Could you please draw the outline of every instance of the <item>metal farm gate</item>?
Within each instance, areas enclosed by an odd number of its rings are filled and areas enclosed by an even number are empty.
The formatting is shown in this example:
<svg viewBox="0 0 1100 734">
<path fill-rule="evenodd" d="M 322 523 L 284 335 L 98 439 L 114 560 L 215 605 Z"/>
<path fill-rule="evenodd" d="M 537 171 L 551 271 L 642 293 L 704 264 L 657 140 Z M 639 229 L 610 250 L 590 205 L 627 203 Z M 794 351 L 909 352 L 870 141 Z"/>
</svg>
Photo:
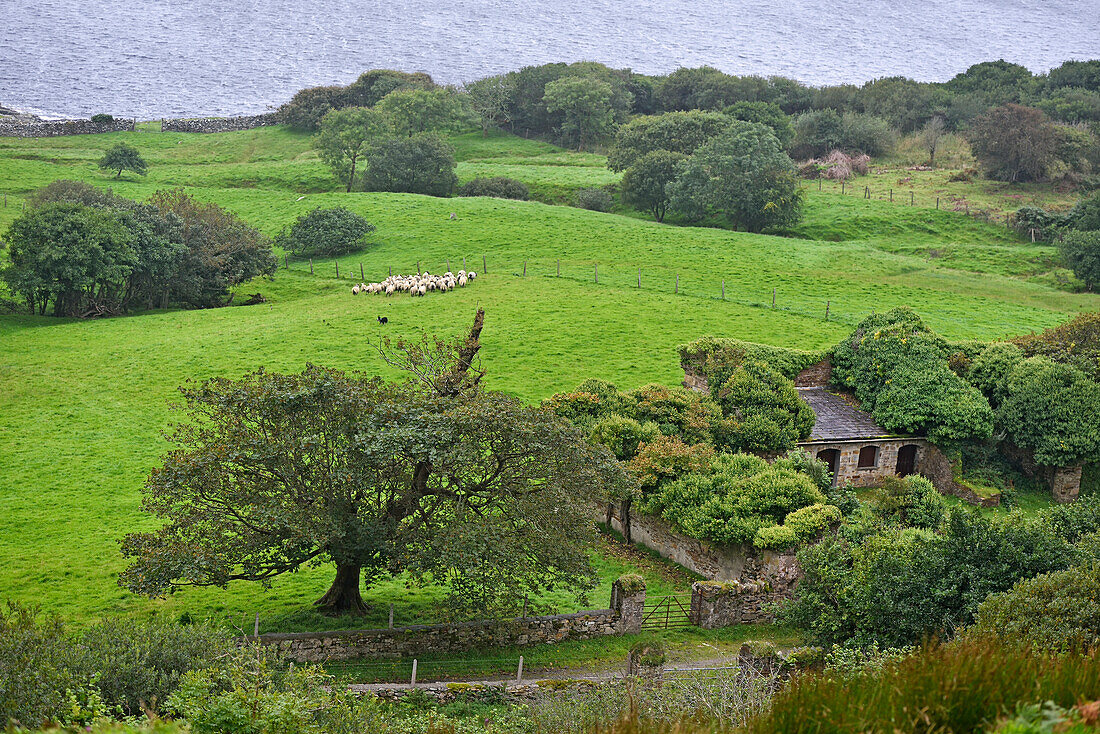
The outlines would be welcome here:
<svg viewBox="0 0 1100 734">
<path fill-rule="evenodd" d="M 643 616 L 641 625 L 642 629 L 665 629 L 691 626 L 691 605 L 692 593 L 688 593 L 662 596 L 646 597 L 643 609 Z"/>
</svg>

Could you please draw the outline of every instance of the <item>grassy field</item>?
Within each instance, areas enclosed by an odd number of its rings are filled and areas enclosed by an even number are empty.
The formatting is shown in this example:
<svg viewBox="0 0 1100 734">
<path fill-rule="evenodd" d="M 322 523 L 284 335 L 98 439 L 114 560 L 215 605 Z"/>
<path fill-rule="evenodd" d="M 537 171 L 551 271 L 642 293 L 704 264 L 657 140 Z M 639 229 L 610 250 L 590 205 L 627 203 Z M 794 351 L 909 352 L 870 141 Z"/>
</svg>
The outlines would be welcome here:
<svg viewBox="0 0 1100 734">
<path fill-rule="evenodd" d="M 0 231 L 18 214 L 24 195 L 56 178 L 79 178 L 139 199 L 162 187 L 179 186 L 232 209 L 270 235 L 315 206 L 346 205 L 378 225 L 377 244 L 358 254 L 333 262 L 291 262 L 272 280 L 246 284 L 243 293 L 263 292 L 269 303 L 246 308 L 158 312 L 96 322 L 4 315 L 0 321 L 0 596 L 35 602 L 79 622 L 107 613 L 220 615 L 238 621 L 260 613 L 264 630 L 340 625 L 301 611 L 330 581 L 329 568 L 308 570 L 277 580 L 271 589 L 236 583 L 228 590 L 188 590 L 152 603 L 117 588 L 118 540 L 125 532 L 151 526 L 139 509 L 140 484 L 166 448 L 159 434 L 168 424 L 176 387 L 188 378 L 240 374 L 250 369 L 299 370 L 308 362 L 389 375 L 377 355 L 378 315 L 388 315 L 387 335 L 455 334 L 466 328 L 479 304 L 487 313 L 483 355 L 488 385 L 534 402 L 591 377 L 610 379 L 626 389 L 650 382 L 679 383 L 675 345 L 709 333 L 808 349 L 832 345 L 871 310 L 909 304 L 948 337 L 989 339 L 1044 328 L 1100 304 L 1096 296 L 1055 289 L 1049 285 L 1053 248 L 1022 242 L 1004 229 L 953 213 L 808 189 L 807 217 L 792 239 L 655 223 L 644 219 L 532 202 L 433 198 L 396 194 L 343 194 L 309 147 L 308 138 L 278 128 L 206 136 L 148 132 L 33 140 L 0 139 L 0 191 L 9 201 L 0 211 Z M 573 188 L 614 181 L 599 155 L 567 153 L 544 143 L 476 133 L 455 138 L 460 177 L 513 174 L 552 200 L 567 198 Z M 469 268 L 488 271 L 465 289 L 418 299 L 351 295 L 352 278 L 380 279 L 388 273 L 461 267 L 464 257 Z M 378 622 L 393 601 L 400 622 L 427 621 L 435 615 L 438 592 L 412 589 L 400 578 L 366 592 Z M 105 148 L 120 139 L 134 143 L 150 163 L 149 177 L 114 180 L 93 164 Z M 618 558 L 604 550 L 595 557 L 604 582 L 590 603 L 603 606 L 609 580 L 642 561 Z M 584 606 L 570 598 L 543 599 L 545 607 L 568 611 Z M 651 583 L 664 583 L 655 568 L 648 571 Z"/>
</svg>

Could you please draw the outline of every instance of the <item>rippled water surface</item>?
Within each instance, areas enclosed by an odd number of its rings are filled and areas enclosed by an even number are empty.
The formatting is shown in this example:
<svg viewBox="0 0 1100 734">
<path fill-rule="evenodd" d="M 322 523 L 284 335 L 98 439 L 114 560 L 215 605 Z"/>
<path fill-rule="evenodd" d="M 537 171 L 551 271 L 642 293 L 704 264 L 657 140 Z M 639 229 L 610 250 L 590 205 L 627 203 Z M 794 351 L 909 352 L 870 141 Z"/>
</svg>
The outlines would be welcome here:
<svg viewBox="0 0 1100 734">
<path fill-rule="evenodd" d="M 921 80 L 945 80 L 977 61 L 1004 58 L 1040 72 L 1071 58 L 1100 58 L 1100 0 L 741 0 L 587 0 L 583 2 L 516 0 L 399 0 L 390 2 L 329 0 L 0 0 L 0 104 L 61 115 L 86 115 L 101 111 L 146 117 L 253 113 L 278 105 L 302 86 L 350 82 L 363 70 L 380 67 L 428 71 L 439 81 L 456 83 L 528 65 L 552 61 L 593 60 L 648 73 L 668 72 L 679 66 L 712 65 L 731 73 L 782 74 L 815 84 L 856 82 L 897 73 Z"/>
</svg>

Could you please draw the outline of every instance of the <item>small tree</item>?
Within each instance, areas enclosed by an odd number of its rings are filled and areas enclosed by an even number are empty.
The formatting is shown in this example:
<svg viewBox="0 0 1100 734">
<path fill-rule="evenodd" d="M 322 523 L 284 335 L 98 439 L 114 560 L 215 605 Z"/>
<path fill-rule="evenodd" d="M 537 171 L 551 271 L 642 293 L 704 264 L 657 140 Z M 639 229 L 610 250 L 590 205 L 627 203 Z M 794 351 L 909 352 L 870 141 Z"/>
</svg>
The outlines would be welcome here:
<svg viewBox="0 0 1100 734">
<path fill-rule="evenodd" d="M 644 155 L 625 171 L 622 178 L 621 187 L 624 201 L 632 206 L 651 213 L 658 222 L 662 222 L 669 205 L 668 185 L 679 176 L 688 157 L 680 153 L 659 150 Z"/>
<path fill-rule="evenodd" d="M 671 112 L 659 115 L 640 116 L 621 126 L 616 132 L 614 144 L 609 152 L 607 165 L 611 171 L 623 172 L 644 155 L 658 150 L 662 150 L 691 155 L 702 145 L 726 131 L 732 123 L 732 117 L 719 113 L 694 110 L 687 112 Z"/>
<path fill-rule="evenodd" d="M 929 166 L 935 168 L 935 156 L 945 133 L 945 123 L 942 116 L 937 115 L 931 118 L 925 125 L 920 134 L 920 141 L 923 148 L 928 152 L 929 158 Z"/>
<path fill-rule="evenodd" d="M 1100 231 L 1080 231 L 1072 230 L 1065 233 L 1058 247 L 1065 265 L 1071 269 L 1076 277 L 1080 279 L 1089 290 L 1093 290 L 1100 282 Z"/>
<path fill-rule="evenodd" d="M 1007 104 L 989 110 L 973 122 L 968 137 L 972 150 L 989 177 L 998 180 L 1014 182 L 1039 180 L 1044 177 L 1048 168 L 1054 161 L 1058 142 L 1055 127 L 1040 110 L 1016 104 Z"/>
<path fill-rule="evenodd" d="M 289 228 L 285 228 L 275 239 L 276 243 L 294 255 L 301 257 L 334 257 L 358 250 L 368 245 L 366 237 L 377 229 L 361 216 L 343 207 L 324 209 L 319 207 L 301 216 Z"/>
<path fill-rule="evenodd" d="M 370 191 L 404 192 L 439 196 L 450 196 L 457 184 L 456 167 L 453 148 L 437 135 L 431 133 L 408 138 L 390 138 L 382 140 L 371 149 L 364 179 L 364 189 Z"/>
<path fill-rule="evenodd" d="M 140 155 L 137 149 L 125 143 L 118 143 L 107 150 L 98 163 L 101 169 L 112 171 L 116 171 L 116 178 L 121 178 L 121 173 L 126 169 L 143 176 L 147 174 L 147 165 Z"/>
<path fill-rule="evenodd" d="M 544 102 L 548 111 L 562 113 L 561 135 L 564 143 L 584 149 L 588 144 L 609 135 L 615 125 L 615 110 L 612 106 L 614 91 L 610 84 L 594 77 L 568 76 L 546 84 Z"/>
<path fill-rule="evenodd" d="M 315 603 L 328 613 L 363 613 L 360 583 L 401 571 L 448 586 L 459 609 L 499 614 L 516 609 L 526 595 L 561 586 L 581 593 L 595 583 L 587 552 L 593 538 L 590 499 L 625 475 L 611 455 L 586 443 L 579 432 L 549 412 L 527 406 L 510 397 L 481 390 L 477 357 L 484 312 L 479 311 L 467 338 L 390 344 L 383 352 L 387 361 L 411 374 L 409 382 L 399 383 L 312 366 L 296 376 L 259 371 L 238 380 L 216 378 L 181 388 L 194 421 L 177 427 L 170 439 L 175 446 L 145 485 L 144 508 L 166 521 L 158 531 L 129 534 L 122 543 L 123 554 L 132 560 L 119 584 L 156 597 L 177 585 L 225 585 L 233 579 L 265 581 L 308 564 L 333 563 L 337 571 L 330 590 Z"/>
<path fill-rule="evenodd" d="M 783 151 L 771 129 L 759 123 L 735 122 L 729 131 L 700 148 L 686 165 L 682 174 L 668 188 L 670 207 L 691 219 L 720 216 L 737 226 L 752 232 L 793 225 L 801 219 L 803 198 L 790 157 Z"/>
<path fill-rule="evenodd" d="M 480 119 L 483 136 L 487 136 L 490 128 L 498 127 L 507 122 L 509 118 L 509 106 L 516 87 L 514 79 L 508 76 L 497 76 L 484 78 L 466 85 L 465 89 L 473 109 Z"/>
<path fill-rule="evenodd" d="M 352 107 L 330 112 L 321 120 L 319 134 L 313 139 L 313 144 L 322 160 L 329 165 L 337 179 L 346 186 L 346 192 L 351 192 L 356 181 L 357 167 L 373 142 L 380 136 L 390 132 L 390 127 L 386 118 L 375 110 L 361 107 Z"/>
</svg>

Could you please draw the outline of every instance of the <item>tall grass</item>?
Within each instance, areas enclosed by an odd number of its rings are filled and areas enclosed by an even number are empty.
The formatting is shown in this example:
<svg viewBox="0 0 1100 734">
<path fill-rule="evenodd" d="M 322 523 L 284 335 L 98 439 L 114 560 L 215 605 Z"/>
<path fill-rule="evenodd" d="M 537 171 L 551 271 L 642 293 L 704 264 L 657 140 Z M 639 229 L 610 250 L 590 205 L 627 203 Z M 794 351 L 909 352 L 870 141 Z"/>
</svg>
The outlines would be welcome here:
<svg viewBox="0 0 1100 734">
<path fill-rule="evenodd" d="M 774 698 L 770 711 L 748 725 L 749 734 L 760 734 L 888 732 L 894 734 L 941 732 L 959 734 L 983 731 L 999 717 L 1016 709 L 1017 705 L 1051 701 L 1064 708 L 1100 698 L 1100 651 L 1085 655 L 1055 656 L 1040 654 L 990 640 L 965 639 L 950 645 L 928 647 L 917 655 L 878 672 L 846 677 L 808 674 L 797 679 Z"/>
</svg>

